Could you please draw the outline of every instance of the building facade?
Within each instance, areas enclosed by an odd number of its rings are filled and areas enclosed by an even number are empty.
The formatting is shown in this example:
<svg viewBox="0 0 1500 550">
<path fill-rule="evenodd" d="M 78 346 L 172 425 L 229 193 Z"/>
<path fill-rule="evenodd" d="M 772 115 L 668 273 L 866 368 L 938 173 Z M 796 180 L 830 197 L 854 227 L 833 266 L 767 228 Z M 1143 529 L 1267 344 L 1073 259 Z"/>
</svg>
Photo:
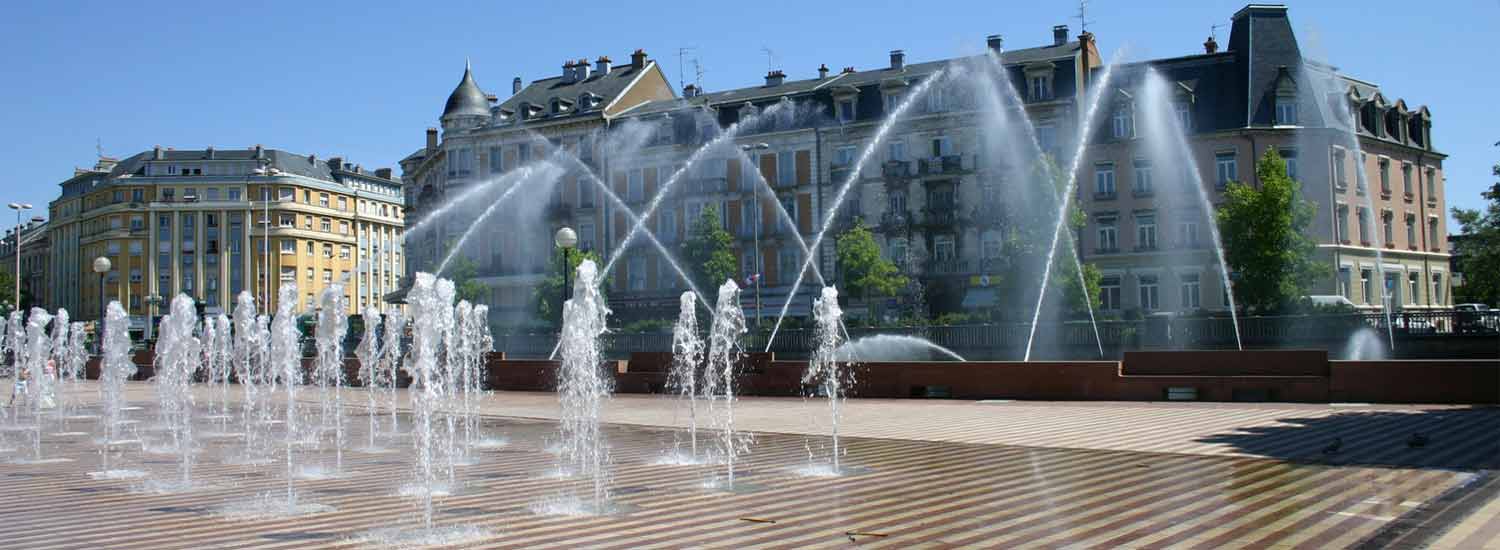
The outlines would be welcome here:
<svg viewBox="0 0 1500 550">
<path fill-rule="evenodd" d="M 48 269 L 50 250 L 49 232 L 47 222 L 26 221 L 22 226 L 8 230 L 4 238 L 0 242 L 0 271 L 13 274 L 19 273 L 19 281 L 22 294 L 30 297 L 30 303 L 21 303 L 23 307 L 32 306 L 50 309 L 48 286 Z M 15 288 L 0 288 L 0 302 L 11 304 L 15 303 Z M 19 272 L 18 271 L 17 241 L 20 245 Z"/>
<path fill-rule="evenodd" d="M 274 309 L 281 282 L 295 281 L 300 292 L 298 311 L 312 310 L 316 297 L 331 284 L 343 283 L 351 315 L 371 306 L 386 308 L 381 297 L 395 289 L 405 261 L 402 252 L 404 209 L 400 185 L 386 169 L 369 172 L 338 157 L 325 159 L 256 146 L 246 149 L 173 150 L 157 147 L 117 162 L 107 159 L 61 183 L 62 195 L 51 203 L 50 302 L 69 309 L 77 319 L 97 319 L 102 311 L 101 292 L 105 300 L 118 300 L 131 316 L 133 329 L 165 313 L 165 303 L 178 294 L 188 294 L 203 304 L 207 313 L 228 312 L 242 289 L 257 295 L 260 311 Z M 101 276 L 92 271 L 95 257 L 109 257 L 113 268 Z"/>
<path fill-rule="evenodd" d="M 444 109 L 442 138 L 429 129 L 427 145 L 403 162 L 408 201 L 415 212 L 436 208 L 470 181 L 499 176 L 561 150 L 586 165 L 561 177 L 525 239 L 490 239 L 494 253 L 464 253 L 480 259 L 482 278 L 519 319 L 527 316 L 532 285 L 547 271 L 551 231 L 566 224 L 580 230 L 580 244 L 618 262 L 609 276 L 609 302 L 617 317 L 669 318 L 685 285 L 668 258 L 646 239 L 625 243 L 635 214 L 653 211 L 644 223 L 664 248 L 677 255 L 699 213 L 712 205 L 735 246 L 747 317 L 775 317 L 800 274 L 805 280 L 788 313 L 800 317 L 809 311 L 816 276 L 838 282 L 834 242 L 857 218 L 871 228 L 885 255 L 915 281 L 929 314 L 978 308 L 1031 307 L 1000 289 L 1020 269 L 1014 236 L 1021 225 L 1037 223 L 1014 165 L 999 151 L 1022 146 L 1031 157 L 1050 156 L 1059 167 L 1073 166 L 1077 140 L 1084 139 L 1074 199 L 1087 217 L 1073 244 L 1080 259 L 1101 269 L 1105 315 L 1226 309 L 1209 231 L 1212 219 L 1190 182 L 1202 182 L 1210 205 L 1217 204 L 1228 181 L 1255 183 L 1254 162 L 1267 147 L 1276 147 L 1318 212 L 1313 229 L 1323 269 L 1313 294 L 1343 294 L 1362 307 L 1437 308 L 1449 304 L 1441 153 L 1432 147 L 1430 111 L 1386 100 L 1378 88 L 1301 56 L 1284 7 L 1255 5 L 1237 13 L 1226 50 L 1209 41 L 1204 53 L 1116 66 L 1104 90 L 1104 66 L 1091 33 L 1070 37 L 1067 26 L 1054 26 L 1050 43 L 1007 50 L 999 36 L 989 36 L 982 55 L 909 64 L 902 50 L 891 51 L 889 65 L 871 69 L 818 70 L 815 78 L 790 79 L 780 70 L 769 71 L 762 85 L 711 93 L 690 85 L 675 96 L 653 62 L 640 62 L 654 71 L 628 91 L 610 89 L 600 104 L 620 107 L 593 115 L 575 110 L 612 69 L 569 61 L 562 76 L 519 85 L 504 102 L 479 90 L 468 71 Z M 1196 166 L 1172 168 L 1147 162 L 1149 142 L 1133 122 L 1148 69 L 1164 75 Z M 626 152 L 578 145 L 628 129 L 647 129 L 648 138 Z M 415 237 L 436 256 L 468 221 L 459 216 L 441 230 Z M 993 112 L 1015 110 L 1029 121 L 1024 134 L 996 130 Z M 1088 99 L 1098 92 L 1102 102 L 1091 127 L 1083 128 Z M 998 103 L 983 91 L 1009 88 L 1013 99 Z M 436 261 L 414 255 L 410 270 L 429 270 Z M 808 252 L 816 255 L 817 272 L 798 273 Z M 703 147 L 730 131 L 732 147 Z M 826 227 L 828 233 L 815 250 L 805 250 Z M 1344 109 L 1356 123 L 1337 124 Z M 595 189 L 602 182 L 619 203 Z"/>
</svg>

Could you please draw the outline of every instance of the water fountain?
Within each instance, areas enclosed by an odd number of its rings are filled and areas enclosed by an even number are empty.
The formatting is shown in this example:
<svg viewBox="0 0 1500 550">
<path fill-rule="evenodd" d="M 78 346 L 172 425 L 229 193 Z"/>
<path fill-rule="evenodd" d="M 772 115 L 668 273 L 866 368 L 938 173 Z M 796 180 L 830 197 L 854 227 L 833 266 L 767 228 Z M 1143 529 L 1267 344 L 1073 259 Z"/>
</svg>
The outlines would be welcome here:
<svg viewBox="0 0 1500 550">
<path fill-rule="evenodd" d="M 838 476 L 840 472 L 841 451 L 839 437 L 840 409 L 850 373 L 838 353 L 842 334 L 839 329 L 842 311 L 838 303 L 838 290 L 833 286 L 822 287 L 821 297 L 814 302 L 813 313 L 815 323 L 816 347 L 802 380 L 804 386 L 816 384 L 828 401 L 831 423 L 830 431 L 832 446 L 830 459 L 831 473 Z"/>
<path fill-rule="evenodd" d="M 368 428 L 368 443 L 365 451 L 374 451 L 378 449 L 376 442 L 376 421 L 378 413 L 375 398 L 378 388 L 383 386 L 378 365 L 378 337 L 381 327 L 381 318 L 379 310 L 370 306 L 363 312 L 364 330 L 355 352 L 359 362 L 358 379 L 365 391 L 367 404 Z"/>
<path fill-rule="evenodd" d="M 68 356 L 68 363 L 65 368 L 75 385 L 85 376 L 86 364 L 89 358 L 86 343 L 87 336 L 84 322 L 74 321 L 71 325 L 68 335 L 67 347 L 69 351 Z M 73 417 L 79 417 L 77 413 Z"/>
<path fill-rule="evenodd" d="M 386 399 L 390 421 L 390 432 L 394 434 L 399 433 L 398 408 L 399 401 L 396 387 L 399 379 L 398 372 L 403 358 L 401 342 L 405 327 L 405 317 L 398 311 L 393 311 L 386 316 L 384 325 L 385 331 L 383 342 L 379 355 L 380 367 L 388 383 L 386 387 Z"/>
<path fill-rule="evenodd" d="M 748 448 L 749 435 L 736 432 L 734 413 L 738 369 L 744 358 L 740 339 L 748 331 L 739 297 L 740 289 L 733 280 L 727 280 L 719 289 L 718 298 L 710 331 L 702 384 L 702 396 L 707 402 L 707 411 L 717 432 L 715 458 L 725 466 L 723 478 L 710 481 L 709 486 L 729 490 L 735 490 L 735 466 L 737 457 Z"/>
<path fill-rule="evenodd" d="M 463 330 L 467 333 L 468 361 L 465 365 L 462 382 L 464 443 L 465 451 L 480 445 L 492 446 L 494 442 L 483 438 L 479 427 L 478 399 L 483 395 L 488 354 L 493 351 L 493 337 L 490 331 L 488 309 L 486 305 L 478 304 L 473 306 L 465 321 Z"/>
<path fill-rule="evenodd" d="M 686 403 L 689 421 L 690 454 L 683 457 L 679 451 L 673 461 L 692 464 L 700 461 L 697 432 L 698 386 L 699 370 L 702 366 L 704 354 L 704 342 L 698 330 L 695 297 L 689 292 L 684 292 L 679 298 L 679 317 L 673 328 L 673 359 L 667 381 L 667 387 Z"/>
<path fill-rule="evenodd" d="M 127 440 L 120 437 L 120 428 L 124 424 L 123 411 L 125 404 L 124 383 L 136 373 L 137 369 L 131 358 L 131 343 L 128 332 L 128 315 L 118 301 L 111 301 L 107 309 L 102 345 L 103 352 L 100 365 L 99 380 L 103 408 L 102 429 L 103 433 L 100 442 L 101 469 L 89 475 L 97 479 L 132 479 L 146 476 L 143 471 L 111 468 L 111 458 L 116 448 L 140 443 L 136 440 Z"/>
<path fill-rule="evenodd" d="M 922 361 L 929 360 L 933 351 L 949 360 L 962 362 L 967 360 L 952 350 L 920 337 L 892 334 L 880 334 L 863 337 L 843 343 L 835 350 L 835 355 L 839 361 Z"/>
<path fill-rule="evenodd" d="M 56 406 L 54 391 L 54 382 L 55 366 L 51 365 L 50 352 L 52 341 L 45 330 L 53 316 L 42 309 L 33 307 L 26 319 L 25 331 L 23 335 L 22 350 L 23 364 L 28 377 L 27 404 L 30 408 L 35 425 L 31 426 L 33 453 L 32 462 L 43 462 L 42 435 L 45 428 L 44 423 L 43 412 Z"/>
<path fill-rule="evenodd" d="M 297 472 L 295 459 L 297 446 L 300 442 L 299 424 L 298 387 L 304 383 L 304 370 L 295 310 L 299 297 L 297 286 L 294 281 L 284 281 L 279 284 L 276 314 L 269 329 L 268 348 L 268 365 L 284 389 L 284 434 L 286 492 L 283 504 L 284 515 L 295 515 L 309 511 L 309 505 L 299 504 L 295 486 Z"/>
<path fill-rule="evenodd" d="M 69 316 L 67 310 L 60 308 L 55 313 L 51 324 L 50 349 L 56 386 L 57 404 L 54 411 L 59 421 L 63 423 L 73 407 L 68 396 L 76 391 L 77 379 L 69 369 L 72 364 L 68 342 Z"/>
<path fill-rule="evenodd" d="M 316 357 L 314 377 L 318 387 L 320 406 L 320 434 L 332 431 L 335 437 L 334 442 L 335 465 L 332 471 L 333 475 L 343 475 L 344 415 L 342 400 L 344 377 L 344 358 L 342 342 L 347 331 L 346 298 L 341 284 L 333 283 L 326 287 L 320 297 L 315 333 Z"/>
<path fill-rule="evenodd" d="M 418 391 L 412 393 L 413 437 L 416 454 L 414 468 L 417 480 L 403 494 L 418 496 L 421 503 L 422 525 L 425 532 L 433 528 L 433 496 L 446 493 L 445 489 L 438 486 L 437 475 L 434 465 L 436 447 L 433 437 L 433 416 L 440 401 L 442 388 L 438 365 L 441 337 L 439 320 L 447 307 L 442 303 L 437 290 L 437 280 L 432 274 L 418 272 L 408 295 L 408 304 L 412 311 L 413 323 L 411 356 L 405 367 Z"/>
<path fill-rule="evenodd" d="M 1049 281 L 1060 238 L 1067 231 L 1066 224 L 1076 187 L 1078 174 L 1093 132 L 1094 122 L 1102 98 L 1108 91 L 1112 72 L 1123 49 L 1116 52 L 1115 58 L 1104 67 L 1092 92 L 1087 99 L 1085 113 L 1080 125 L 1076 147 L 1066 172 L 1067 179 L 1058 206 L 1055 223 L 1039 290 L 1023 360 L 1029 361 L 1035 338 L 1036 330 Z"/>
<path fill-rule="evenodd" d="M 229 317 L 221 314 L 212 317 L 215 323 L 218 338 L 214 347 L 204 351 L 214 355 L 219 366 L 219 373 L 217 402 L 218 408 L 217 414 L 221 419 L 221 428 L 226 425 L 231 416 L 229 414 L 229 387 L 232 377 L 233 370 L 234 344 L 232 336 L 231 323 Z"/>
<path fill-rule="evenodd" d="M 440 262 L 435 273 L 440 275 L 461 252 L 468 241 L 485 223 L 491 217 L 506 203 L 509 198 L 531 181 L 534 175 L 545 185 L 551 185 L 562 176 L 562 171 L 549 160 L 530 165 L 522 166 L 502 177 L 502 179 L 509 178 L 515 182 L 483 210 L 481 214 L 473 221 Z"/>
<path fill-rule="evenodd" d="M 193 430 L 195 401 L 191 384 L 202 362 L 202 342 L 193 334 L 198 323 L 194 299 L 184 294 L 180 294 L 171 300 L 169 312 L 160 321 L 160 335 L 155 348 L 156 373 L 153 379 L 160 406 L 163 410 L 172 439 L 172 447 L 177 455 L 179 479 L 175 485 L 165 484 L 159 487 L 164 490 L 187 490 L 192 488 L 192 473 L 196 449 Z"/>
<path fill-rule="evenodd" d="M 263 415 L 268 413 L 269 405 L 262 396 L 262 385 L 265 375 L 262 370 L 266 365 L 263 348 L 268 345 L 262 332 L 258 329 L 255 299 L 247 290 L 237 294 L 233 317 L 233 336 L 232 361 L 236 380 L 242 390 L 241 425 L 243 430 L 243 446 L 246 456 L 260 453 L 261 432 L 267 428 Z"/>
<path fill-rule="evenodd" d="M 863 167 L 881 146 L 896 123 L 904 118 L 906 113 L 919 98 L 924 97 L 928 89 L 947 75 L 947 69 L 942 69 L 934 72 L 925 79 L 911 88 L 896 108 L 890 112 L 878 127 L 851 167 L 849 173 L 844 182 L 840 184 L 830 206 L 824 209 L 823 224 L 807 248 L 814 251 L 818 251 L 823 240 L 838 217 L 831 215 L 837 212 L 861 176 Z M 816 259 L 816 255 L 808 255 L 803 261 L 792 286 L 778 314 L 764 351 L 770 351 L 780 327 L 795 297 L 810 266 Z"/>
<path fill-rule="evenodd" d="M 561 411 L 559 424 L 561 444 L 559 471 L 583 484 L 588 492 L 581 495 L 576 492 L 540 506 L 535 510 L 546 513 L 581 514 L 601 514 L 609 512 L 609 451 L 599 425 L 603 407 L 613 390 L 613 376 L 604 370 L 600 339 L 607 330 L 606 322 L 609 311 L 599 290 L 597 266 L 590 260 L 584 260 L 578 267 L 572 298 L 564 302 L 562 331 L 561 364 L 558 373 L 558 395 Z"/>
<path fill-rule="evenodd" d="M 1359 329 L 1350 335 L 1341 353 L 1342 360 L 1351 360 L 1375 361 L 1388 359 L 1387 344 L 1383 342 L 1378 332 L 1373 328 L 1367 326 Z"/>
</svg>

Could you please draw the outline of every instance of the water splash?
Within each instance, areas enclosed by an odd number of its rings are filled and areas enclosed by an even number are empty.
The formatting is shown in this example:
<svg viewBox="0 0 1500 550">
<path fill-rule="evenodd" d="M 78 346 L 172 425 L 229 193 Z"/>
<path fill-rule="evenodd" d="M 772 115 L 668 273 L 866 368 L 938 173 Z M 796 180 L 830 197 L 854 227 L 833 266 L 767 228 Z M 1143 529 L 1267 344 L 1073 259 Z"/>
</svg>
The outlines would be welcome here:
<svg viewBox="0 0 1500 550">
<path fill-rule="evenodd" d="M 832 444 L 830 464 L 834 473 L 840 472 L 841 449 L 839 435 L 841 407 L 850 374 L 845 365 L 847 359 L 841 358 L 839 352 L 842 333 L 839 329 L 843 312 L 838 304 L 838 291 L 834 286 L 822 287 L 821 296 L 813 304 L 816 345 L 807 369 L 802 378 L 803 385 L 817 384 L 827 399 L 831 423 L 830 433 Z"/>
<path fill-rule="evenodd" d="M 839 346 L 834 355 L 839 361 L 903 361 L 926 360 L 929 352 L 935 351 L 954 361 L 967 361 L 955 352 L 921 337 L 905 335 L 881 334 L 862 337 L 845 343 Z"/>
<path fill-rule="evenodd" d="M 279 284 L 276 316 L 268 329 L 268 365 L 285 390 L 284 438 L 286 490 L 285 499 L 288 512 L 293 513 L 298 509 L 297 496 L 294 486 L 296 477 L 295 448 L 299 440 L 297 387 L 303 383 L 303 371 L 295 311 L 299 297 L 296 281 L 284 281 Z"/>
<path fill-rule="evenodd" d="M 381 326 L 380 311 L 372 306 L 363 311 L 364 331 L 354 353 L 359 361 L 358 379 L 366 396 L 368 424 L 368 441 L 367 450 L 377 449 L 376 438 L 377 432 L 377 407 L 375 397 L 378 389 L 383 383 L 377 363 L 378 343 Z"/>
<path fill-rule="evenodd" d="M 747 331 L 744 313 L 739 300 L 740 289 L 732 279 L 726 281 L 720 286 L 713 321 L 709 334 L 708 350 L 702 384 L 702 395 L 707 401 L 708 413 L 717 432 L 715 460 L 725 465 L 722 480 L 713 480 L 709 483 L 716 487 L 734 490 L 736 458 L 748 449 L 749 437 L 736 431 L 735 422 L 736 386 L 738 370 L 744 358 L 740 340 Z"/>
<path fill-rule="evenodd" d="M 113 453 L 113 447 L 120 441 L 119 430 L 123 419 L 124 393 L 124 383 L 136 373 L 137 369 L 130 356 L 131 344 L 128 332 L 128 315 L 118 301 L 111 301 L 107 307 L 103 338 L 103 355 L 101 359 L 99 378 L 103 404 L 103 438 L 101 442 L 102 472 L 111 472 L 110 458 Z"/>
<path fill-rule="evenodd" d="M 520 167 L 502 177 L 502 181 L 508 179 L 515 182 L 510 186 L 483 211 L 469 226 L 441 261 L 435 273 L 439 275 L 443 273 L 451 262 L 459 255 L 468 241 L 489 218 L 517 191 L 523 188 L 525 184 L 531 181 L 534 174 L 541 174 L 540 180 L 551 185 L 562 173 L 549 161 L 542 161 L 535 164 Z"/>
<path fill-rule="evenodd" d="M 191 384 L 201 364 L 202 343 L 193 333 L 198 324 L 195 300 L 184 294 L 180 294 L 171 300 L 169 312 L 160 322 L 160 337 L 156 345 L 156 373 L 154 380 L 160 405 L 165 414 L 179 462 L 179 477 L 176 488 L 182 490 L 191 489 L 195 450 L 194 427 L 194 397 Z"/>
<path fill-rule="evenodd" d="M 609 451 L 599 425 L 603 407 L 613 390 L 613 373 L 605 371 L 601 364 L 603 358 L 600 339 L 607 330 L 606 320 L 610 312 L 599 290 L 597 266 L 590 260 L 585 260 L 578 265 L 573 297 L 564 303 L 563 316 L 561 362 L 559 373 L 558 397 L 561 410 L 560 426 L 561 452 L 559 456 L 559 469 L 587 486 L 587 494 L 563 495 L 558 501 L 573 499 L 583 503 L 591 513 L 606 513 L 609 509 Z"/>
<path fill-rule="evenodd" d="M 439 349 L 442 342 L 439 320 L 451 306 L 444 304 L 438 290 L 438 280 L 431 274 L 418 272 L 408 298 L 408 303 L 413 315 L 412 347 L 410 359 L 404 367 L 421 390 L 412 394 L 413 426 L 413 441 L 416 452 L 414 468 L 416 476 L 414 487 L 420 500 L 423 528 L 429 530 L 433 528 L 433 502 L 437 484 L 437 473 L 433 464 L 437 450 L 433 432 L 433 416 L 440 403 L 442 387 L 439 378 Z"/>
<path fill-rule="evenodd" d="M 682 400 L 686 401 L 689 423 L 690 459 L 695 462 L 699 459 L 697 428 L 698 371 L 701 367 L 704 356 L 704 343 L 698 331 L 695 303 L 693 295 L 689 292 L 684 292 L 679 298 L 679 317 L 673 328 L 673 358 L 666 385 Z"/>
<path fill-rule="evenodd" d="M 1375 361 L 1389 359 L 1386 350 L 1387 344 L 1381 340 L 1379 334 L 1374 328 L 1364 327 L 1350 335 L 1342 351 L 1342 357 L 1346 360 L 1354 360 Z"/>
<path fill-rule="evenodd" d="M 347 332 L 347 301 L 342 284 L 335 283 L 327 285 L 320 296 L 315 333 L 317 355 L 314 373 L 319 393 L 321 425 L 318 436 L 331 430 L 335 436 L 335 473 L 343 473 L 344 424 L 343 397 L 342 387 L 344 383 L 344 358 L 342 342 Z"/>
</svg>

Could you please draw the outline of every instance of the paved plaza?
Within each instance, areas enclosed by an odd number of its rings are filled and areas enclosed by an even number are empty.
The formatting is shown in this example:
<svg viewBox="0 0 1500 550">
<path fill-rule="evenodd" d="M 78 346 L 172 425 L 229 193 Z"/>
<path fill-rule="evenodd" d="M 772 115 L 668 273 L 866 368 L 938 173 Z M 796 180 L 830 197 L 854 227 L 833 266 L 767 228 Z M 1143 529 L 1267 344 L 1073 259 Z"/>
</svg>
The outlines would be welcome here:
<svg viewBox="0 0 1500 550">
<path fill-rule="evenodd" d="M 687 446 L 686 415 L 675 400 L 659 396 L 616 395 L 603 415 L 613 463 L 612 496 L 621 512 L 603 517 L 535 514 L 533 507 L 566 489 L 568 481 L 554 477 L 557 403 L 553 394 L 500 392 L 485 398 L 483 431 L 507 444 L 474 451 L 473 464 L 457 468 L 460 490 L 436 503 L 438 525 L 475 527 L 477 534 L 453 547 L 478 548 L 874 547 L 879 548 L 1322 548 L 1365 547 L 1500 548 L 1500 480 L 1494 476 L 1500 409 L 1459 407 L 1265 404 L 1066 403 L 977 401 L 850 400 L 844 410 L 844 477 L 808 476 L 829 456 L 826 402 L 791 398 L 743 398 L 737 403 L 736 426 L 755 435 L 731 492 L 704 488 L 716 466 L 671 465 L 669 450 Z M 19 463 L 28 450 L 12 450 L 0 469 L 5 504 L 0 510 L 0 546 L 8 548 L 354 548 L 371 546 L 370 534 L 417 524 L 417 505 L 397 492 L 413 474 L 409 438 L 379 435 L 386 452 L 345 451 L 345 476 L 296 481 L 301 498 L 333 510 L 287 518 L 234 514 L 235 507 L 285 490 L 284 464 L 233 465 L 243 453 L 238 438 L 213 436 L 218 424 L 203 418 L 194 489 L 180 492 L 154 492 L 148 480 L 94 480 L 86 474 L 99 469 L 99 455 L 90 435 L 45 434 L 43 463 Z M 159 479 L 176 475 L 175 456 L 149 453 L 156 438 L 152 386 L 132 383 L 128 391 L 143 447 L 116 458 Z M 363 446 L 367 421 L 362 406 L 350 406 L 350 447 Z M 307 462 L 329 464 L 332 452 L 303 450 Z M 363 405 L 363 392 L 347 390 L 345 404 Z M 5 433 L 9 447 L 23 447 L 23 433 Z M 86 383 L 73 396 L 92 399 L 95 390 Z M 1415 433 L 1427 440 L 1418 448 L 1408 443 Z M 203 389 L 198 406 L 212 401 Z M 1339 450 L 1324 453 L 1337 438 Z M 73 427 L 88 432 L 86 419 Z"/>
</svg>

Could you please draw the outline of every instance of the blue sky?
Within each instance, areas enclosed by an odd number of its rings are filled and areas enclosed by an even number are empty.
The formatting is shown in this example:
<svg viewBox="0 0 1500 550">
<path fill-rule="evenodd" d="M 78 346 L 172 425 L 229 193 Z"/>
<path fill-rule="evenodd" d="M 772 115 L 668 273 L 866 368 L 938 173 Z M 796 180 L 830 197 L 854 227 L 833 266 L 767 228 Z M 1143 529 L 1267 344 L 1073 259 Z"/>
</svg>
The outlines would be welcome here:
<svg viewBox="0 0 1500 550">
<path fill-rule="evenodd" d="M 507 2 L 381 4 L 377 2 L 11 2 L 0 22 L 0 142 L 0 202 L 27 201 L 43 208 L 75 166 L 91 166 L 98 142 L 107 155 L 124 156 L 158 145 L 181 148 L 270 146 L 325 157 L 342 156 L 369 168 L 390 166 L 422 144 L 424 128 L 435 125 L 445 99 L 461 75 L 465 56 L 472 58 L 477 81 L 490 92 L 507 92 L 512 78 L 535 79 L 558 73 L 564 60 L 606 55 L 623 62 L 634 48 L 644 48 L 677 81 L 679 48 L 693 47 L 708 90 L 757 84 L 768 67 L 767 47 L 790 78 L 812 77 L 818 64 L 866 68 L 886 65 L 889 49 L 905 49 L 909 62 L 978 52 L 987 34 L 1002 33 L 1009 49 L 1048 43 L 1055 23 L 1079 29 L 1076 2 L 752 2 L 706 2 L 689 9 L 660 9 L 647 4 L 568 2 L 566 10 L 531 2 L 524 9 Z M 1492 0 L 1407 2 L 1290 1 L 1290 14 L 1304 51 L 1320 52 L 1351 75 L 1380 84 L 1388 95 L 1434 111 L 1434 143 L 1446 154 L 1449 205 L 1476 207 L 1500 153 L 1493 94 L 1500 89 L 1489 28 L 1500 19 L 1500 4 Z M 1197 53 L 1213 25 L 1227 23 L 1242 1 L 1152 2 L 1094 0 L 1087 13 L 1106 58 L 1123 46 L 1132 60 Z M 1221 44 L 1227 42 L 1228 26 L 1218 31 Z"/>
</svg>

